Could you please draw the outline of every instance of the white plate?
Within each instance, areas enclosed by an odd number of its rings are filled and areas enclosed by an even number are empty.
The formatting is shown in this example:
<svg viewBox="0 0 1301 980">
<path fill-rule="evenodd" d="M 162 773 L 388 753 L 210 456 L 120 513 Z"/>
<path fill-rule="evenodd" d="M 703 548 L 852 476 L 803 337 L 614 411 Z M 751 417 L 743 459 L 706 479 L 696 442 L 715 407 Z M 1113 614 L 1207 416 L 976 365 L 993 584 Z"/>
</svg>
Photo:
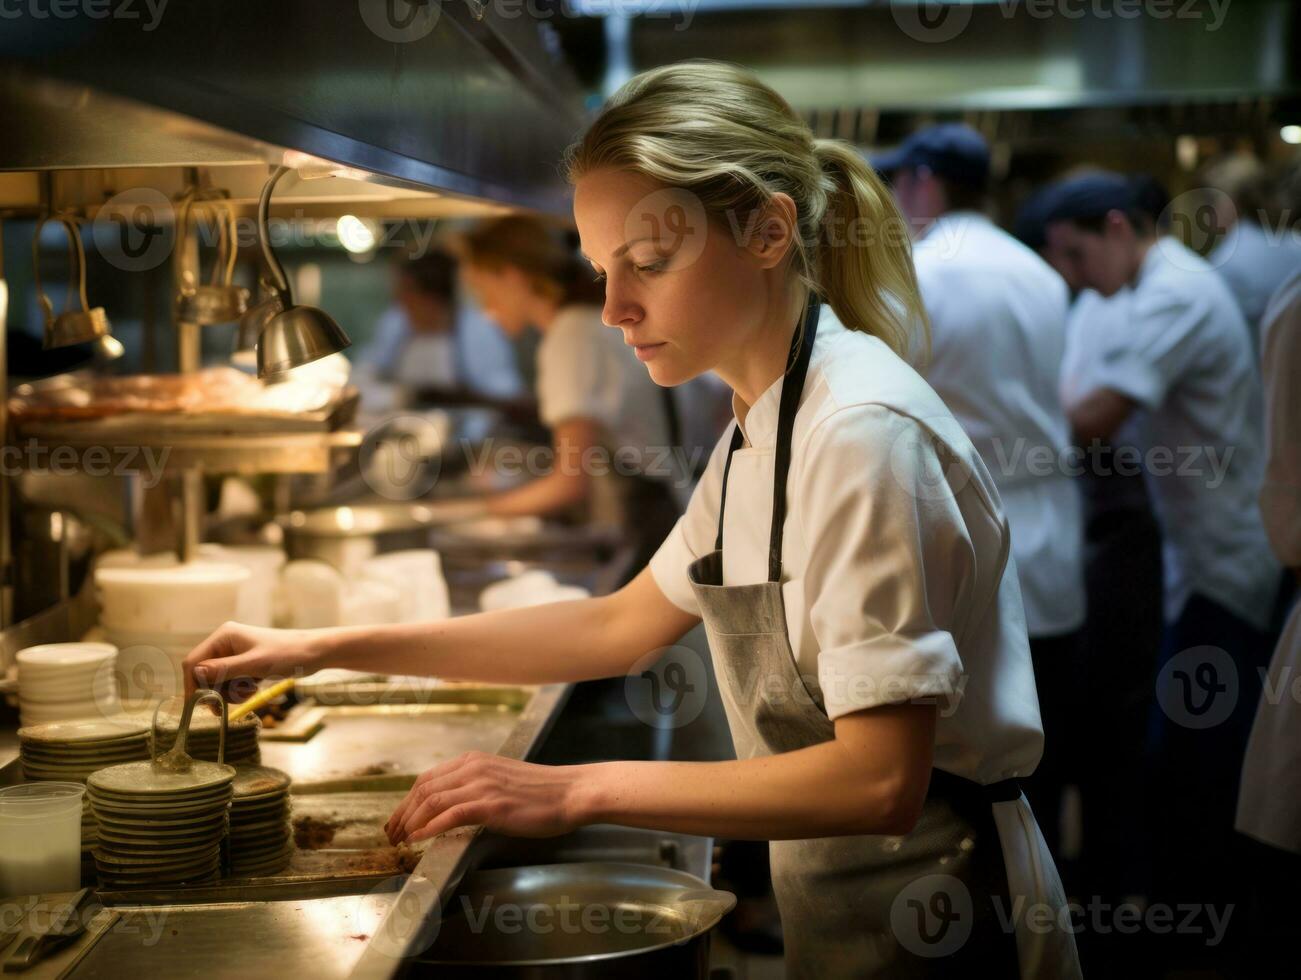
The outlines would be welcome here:
<svg viewBox="0 0 1301 980">
<path fill-rule="evenodd" d="M 106 643 L 93 643 L 71 642 L 39 645 L 19 651 L 15 659 L 19 666 L 20 677 L 25 672 L 31 671 L 39 673 L 43 671 L 58 673 L 71 667 L 83 667 L 89 665 L 97 665 L 112 658 L 116 653 L 116 648 Z"/>
</svg>

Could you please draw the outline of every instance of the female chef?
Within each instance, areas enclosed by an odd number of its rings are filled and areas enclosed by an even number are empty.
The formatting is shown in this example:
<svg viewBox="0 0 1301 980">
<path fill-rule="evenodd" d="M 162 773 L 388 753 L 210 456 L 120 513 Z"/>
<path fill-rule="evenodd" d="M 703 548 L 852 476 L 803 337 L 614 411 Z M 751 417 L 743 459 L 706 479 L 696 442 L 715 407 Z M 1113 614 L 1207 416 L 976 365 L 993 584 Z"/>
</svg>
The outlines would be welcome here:
<svg viewBox="0 0 1301 980">
<path fill-rule="evenodd" d="M 1042 731 L 1009 535 L 990 474 L 941 401 L 900 356 L 922 316 L 904 225 L 883 185 L 848 143 L 817 139 L 783 99 L 743 69 L 714 62 L 688 62 L 643 72 L 615 95 L 568 159 L 583 250 L 606 283 L 604 314 L 660 385 L 675 385 L 711 369 L 731 386 L 736 422 L 719 443 L 686 512 L 644 572 L 611 596 L 426 624 L 285 632 L 226 624 L 187 657 L 187 682 L 200 686 L 364 662 L 366 669 L 514 683 L 557 682 L 620 675 L 703 619 L 738 758 L 728 763 L 618 762 L 552 768 L 475 752 L 424 772 L 386 826 L 392 841 L 417 841 L 469 823 L 516 835 L 544 837 L 596 821 L 731 838 L 768 839 L 791 977 L 843 978 L 963 976 L 1078 977 L 1079 966 L 1056 870 L 1017 782 L 1039 762 Z"/>
</svg>

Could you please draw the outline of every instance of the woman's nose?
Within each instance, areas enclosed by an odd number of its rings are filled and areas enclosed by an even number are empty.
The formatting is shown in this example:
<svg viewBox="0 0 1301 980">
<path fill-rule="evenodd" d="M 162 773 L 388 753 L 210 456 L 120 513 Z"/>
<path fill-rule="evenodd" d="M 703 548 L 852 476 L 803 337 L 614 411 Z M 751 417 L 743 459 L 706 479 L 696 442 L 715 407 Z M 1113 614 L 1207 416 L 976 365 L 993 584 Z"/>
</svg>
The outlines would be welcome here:
<svg viewBox="0 0 1301 980">
<path fill-rule="evenodd" d="M 637 304 L 620 289 L 607 281 L 605 295 L 605 302 L 602 316 L 605 324 L 612 327 L 621 327 L 633 324 L 639 321 L 641 317 L 641 311 Z"/>
</svg>

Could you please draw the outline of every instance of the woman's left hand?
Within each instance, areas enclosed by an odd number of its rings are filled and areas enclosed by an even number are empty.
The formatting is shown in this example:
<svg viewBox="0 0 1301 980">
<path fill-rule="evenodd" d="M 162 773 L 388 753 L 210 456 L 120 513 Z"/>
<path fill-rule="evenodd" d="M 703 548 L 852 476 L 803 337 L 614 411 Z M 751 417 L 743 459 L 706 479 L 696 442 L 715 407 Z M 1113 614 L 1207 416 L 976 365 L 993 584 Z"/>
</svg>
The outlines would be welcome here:
<svg viewBox="0 0 1301 980">
<path fill-rule="evenodd" d="M 542 837 L 559 835 L 575 829 L 581 823 L 574 800 L 580 767 L 538 765 L 473 751 L 422 773 L 384 827 L 391 844 L 418 842 L 463 825 L 479 825 L 509 836 Z"/>
</svg>

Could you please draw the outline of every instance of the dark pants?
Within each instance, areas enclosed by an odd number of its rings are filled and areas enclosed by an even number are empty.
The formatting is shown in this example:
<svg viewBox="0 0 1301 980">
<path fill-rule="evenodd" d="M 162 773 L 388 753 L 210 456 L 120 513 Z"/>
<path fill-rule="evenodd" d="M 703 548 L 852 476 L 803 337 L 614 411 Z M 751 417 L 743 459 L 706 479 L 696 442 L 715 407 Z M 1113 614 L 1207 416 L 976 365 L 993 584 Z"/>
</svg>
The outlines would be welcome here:
<svg viewBox="0 0 1301 980">
<path fill-rule="evenodd" d="M 1244 751 L 1261 690 L 1261 678 L 1272 649 L 1271 634 L 1258 630 L 1216 601 L 1195 593 L 1165 633 L 1156 685 L 1157 705 L 1152 712 L 1149 781 L 1152 789 L 1154 900 L 1174 907 L 1191 904 L 1234 909 L 1229 939 L 1219 951 L 1204 950 L 1199 937 L 1172 943 L 1172 954 L 1179 957 L 1232 956 L 1242 937 L 1249 894 L 1249 871 L 1242 858 L 1242 839 L 1233 828 Z"/>
<path fill-rule="evenodd" d="M 1074 891 L 1070 863 L 1063 860 L 1061 849 L 1063 805 L 1067 786 L 1079 785 L 1085 746 L 1080 745 L 1086 709 L 1081 633 L 1074 632 L 1057 636 L 1030 638 L 1030 647 L 1044 733 L 1043 757 L 1032 775 L 1022 780 L 1022 785 L 1069 894 Z"/>
</svg>

